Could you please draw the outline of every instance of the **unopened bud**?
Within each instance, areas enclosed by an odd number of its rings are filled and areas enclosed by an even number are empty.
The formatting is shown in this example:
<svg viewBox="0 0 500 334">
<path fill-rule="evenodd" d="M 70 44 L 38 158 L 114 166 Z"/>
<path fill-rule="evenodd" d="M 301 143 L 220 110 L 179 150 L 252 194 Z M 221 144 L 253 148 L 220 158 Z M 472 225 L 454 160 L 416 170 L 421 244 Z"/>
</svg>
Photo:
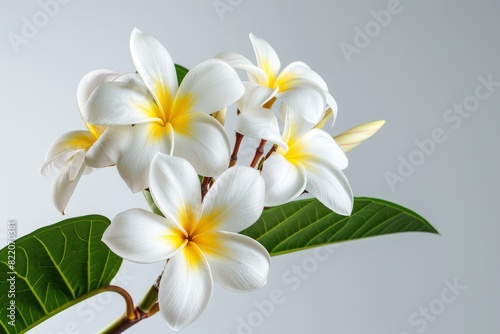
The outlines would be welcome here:
<svg viewBox="0 0 500 334">
<path fill-rule="evenodd" d="M 379 121 L 371 122 L 354 127 L 334 137 L 334 139 L 344 152 L 348 152 L 369 138 L 373 135 L 386 123 L 383 119 Z"/>
</svg>

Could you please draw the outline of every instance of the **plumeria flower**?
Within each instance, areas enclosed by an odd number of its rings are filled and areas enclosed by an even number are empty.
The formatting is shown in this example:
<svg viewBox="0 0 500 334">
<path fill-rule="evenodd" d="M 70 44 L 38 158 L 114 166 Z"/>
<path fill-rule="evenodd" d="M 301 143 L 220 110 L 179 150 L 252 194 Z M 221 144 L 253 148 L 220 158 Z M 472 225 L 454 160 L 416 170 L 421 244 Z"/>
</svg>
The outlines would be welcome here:
<svg viewBox="0 0 500 334">
<path fill-rule="evenodd" d="M 128 146 L 131 131 L 131 127 L 115 127 L 111 128 L 85 123 L 87 130 L 73 131 L 66 133 L 55 141 L 48 150 L 45 161 L 41 169 L 42 174 L 49 175 L 53 167 L 58 168 L 59 171 L 52 185 L 52 199 L 57 210 L 63 214 L 66 206 L 73 193 L 78 182 L 82 175 L 90 173 L 92 169 L 87 165 L 99 159 L 102 167 L 114 165 Z M 82 113 L 90 95 L 100 84 L 114 80 L 120 74 L 107 70 L 95 70 L 83 77 L 79 84 L 77 94 L 78 107 Z"/>
<path fill-rule="evenodd" d="M 272 110 L 263 107 L 266 103 L 270 101 L 272 97 L 263 90 L 259 85 L 252 82 L 244 82 L 245 92 L 241 98 L 237 102 L 237 107 L 240 112 L 236 120 L 235 127 L 235 131 L 244 135 L 273 142 L 282 146 L 286 146 L 281 137 L 278 121 Z"/>
<path fill-rule="evenodd" d="M 234 68 L 244 70 L 247 74 L 250 81 L 259 85 L 261 90 L 261 95 L 265 96 L 269 100 L 275 98 L 285 103 L 306 120 L 311 123 L 316 123 L 320 120 L 324 113 L 326 104 L 333 108 L 335 113 L 337 105 L 333 97 L 328 92 L 328 87 L 322 78 L 307 65 L 301 61 L 293 62 L 281 70 L 281 63 L 277 54 L 273 48 L 265 41 L 250 34 L 250 38 L 252 43 L 257 60 L 257 67 L 245 57 L 239 54 L 231 52 L 227 52 L 219 53 L 216 57 L 225 60 L 231 64 Z"/>
<path fill-rule="evenodd" d="M 333 211 L 343 215 L 350 215 L 353 204 L 353 194 L 348 181 L 342 171 L 348 164 L 347 158 L 343 151 L 328 133 L 318 128 L 313 124 L 306 122 L 287 106 L 282 103 L 283 112 L 286 116 L 283 134 L 283 141 L 287 144 L 287 148 L 280 147 L 266 159 L 263 165 L 262 173 L 266 186 L 266 193 L 265 206 L 277 206 L 292 200 L 302 194 L 305 190 Z"/>
<path fill-rule="evenodd" d="M 264 181 L 257 170 L 247 167 L 236 166 L 229 169 L 217 179 L 202 201 L 198 176 L 193 167 L 184 159 L 159 153 L 152 161 L 149 178 L 151 194 L 163 217 L 142 209 L 132 209 L 118 214 L 103 235 L 103 240 L 113 252 L 128 260 L 140 263 L 148 263 L 168 260 L 159 285 L 159 301 L 160 311 L 171 329 L 178 331 L 188 325 L 198 318 L 206 307 L 211 297 L 214 281 L 228 289 L 241 292 L 252 291 L 266 284 L 271 259 L 265 248 L 253 239 L 237 233 L 254 223 L 259 217 L 263 209 L 264 189 Z"/>
<path fill-rule="evenodd" d="M 209 114 L 223 109 L 237 101 L 244 91 L 244 87 L 233 68 L 225 62 L 218 60 L 209 60 L 200 64 L 188 72 L 180 86 L 178 87 L 176 71 L 172 60 L 167 50 L 154 38 L 135 29 L 131 34 L 130 43 L 131 53 L 138 75 L 131 75 L 100 86 L 91 96 L 84 114 L 85 119 L 93 124 L 108 125 L 133 125 L 133 140 L 128 151 L 117 164 L 118 171 L 133 192 L 138 192 L 148 187 L 148 170 L 153 157 L 159 152 L 185 158 L 193 165 L 198 174 L 211 177 L 219 175 L 228 167 L 230 156 L 230 141 L 222 125 Z"/>
</svg>

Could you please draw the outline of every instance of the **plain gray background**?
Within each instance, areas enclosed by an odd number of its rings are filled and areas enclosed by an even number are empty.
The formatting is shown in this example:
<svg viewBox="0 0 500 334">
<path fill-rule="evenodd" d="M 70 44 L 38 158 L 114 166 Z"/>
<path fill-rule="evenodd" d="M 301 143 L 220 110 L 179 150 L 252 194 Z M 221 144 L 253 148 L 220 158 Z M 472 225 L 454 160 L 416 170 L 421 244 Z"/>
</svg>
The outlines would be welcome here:
<svg viewBox="0 0 500 334">
<path fill-rule="evenodd" d="M 2 0 L 0 15 L 1 169 L 0 200 L 0 222 L 16 218 L 20 237 L 37 228 L 61 220 L 50 199 L 51 178 L 45 178 L 38 173 L 48 147 L 57 137 L 70 130 L 84 129 L 76 108 L 76 88 L 81 76 L 96 68 L 108 68 L 123 72 L 134 71 L 129 52 L 129 37 L 134 26 L 156 37 L 167 47 L 175 62 L 191 67 L 221 51 L 236 51 L 254 60 L 248 33 L 264 38 L 275 48 L 284 66 L 294 60 L 303 60 L 324 77 L 339 106 L 339 117 L 331 132 L 335 134 L 362 123 L 380 119 L 388 121 L 379 134 L 351 152 L 347 174 L 356 196 L 373 196 L 397 202 L 425 216 L 442 235 L 412 233 L 388 236 L 340 244 L 322 263 L 317 261 L 313 250 L 273 258 L 268 286 L 252 294 L 235 294 L 217 287 L 206 313 L 182 333 L 248 333 L 438 334 L 497 333 L 499 326 L 499 223 L 497 209 L 499 179 L 498 138 L 500 87 L 492 87 L 489 96 L 480 101 L 474 98 L 480 77 L 500 82 L 499 58 L 500 6 L 497 1 L 402 0 L 396 8 L 385 0 L 367 1 L 214 0 L 182 1 L 65 1 L 44 21 L 42 5 L 36 1 Z M 128 208 L 146 206 L 141 194 L 132 195 L 113 168 L 83 176 L 67 208 L 67 217 L 96 213 L 111 217 Z M 35 329 L 31 333 L 94 333 L 123 311 L 123 303 L 117 296 L 105 295 L 70 309 Z M 115 283 L 127 288 L 137 301 L 162 270 L 162 263 L 147 266 L 125 263 Z M 166 325 L 159 314 L 130 329 L 128 333 L 169 333 Z M 392 188 L 386 180 L 387 172 L 397 174 L 400 162 L 411 158 L 419 164 Z M 431 138 L 434 130 L 447 138 L 424 156 L 415 142 Z M 16 46 L 9 40 L 15 33 L 21 37 L 26 20 L 40 24 L 38 31 Z M 281 293 L 281 303 L 263 313 L 256 307 L 274 293 Z M 376 22 L 373 14 L 390 8 L 398 10 L 383 27 Z M 459 117 L 446 110 L 467 102 L 472 112 Z M 357 30 L 370 29 L 369 42 L 356 39 Z M 340 48 L 348 44 L 359 49 L 348 59 Z M 307 278 L 292 273 L 294 266 L 310 268 Z M 462 287 L 454 293 L 446 285 L 456 283 Z M 238 328 L 242 321 L 253 324 L 249 329 Z M 247 142 L 247 152 L 256 143 Z M 214 5 L 225 6 L 224 13 Z M 1 234 L 5 246 L 5 230 Z"/>
</svg>

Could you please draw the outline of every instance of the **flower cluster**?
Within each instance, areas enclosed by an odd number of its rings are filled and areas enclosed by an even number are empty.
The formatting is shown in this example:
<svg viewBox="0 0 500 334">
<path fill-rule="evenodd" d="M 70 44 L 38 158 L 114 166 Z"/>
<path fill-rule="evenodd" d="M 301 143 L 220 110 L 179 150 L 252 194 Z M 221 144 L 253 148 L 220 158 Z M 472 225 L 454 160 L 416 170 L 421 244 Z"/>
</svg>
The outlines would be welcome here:
<svg viewBox="0 0 500 334">
<path fill-rule="evenodd" d="M 77 94 L 79 110 L 88 131 L 73 131 L 65 134 L 50 147 L 41 173 L 48 174 L 52 166 L 59 169 L 52 190 L 54 204 L 62 214 L 80 178 L 94 168 L 114 166 L 133 193 L 148 190 L 162 215 L 139 209 L 133 209 L 117 214 L 102 238 L 113 252 L 126 259 L 141 263 L 165 261 L 166 265 L 159 284 L 159 302 L 160 310 L 171 329 L 178 330 L 188 325 L 198 317 L 209 302 L 214 281 L 233 291 L 251 291 L 266 284 L 270 261 L 268 252 L 257 241 L 237 233 L 253 224 L 260 216 L 264 207 L 282 205 L 307 192 L 333 211 L 343 215 L 350 215 L 353 204 L 353 195 L 348 181 L 342 171 L 349 164 L 345 152 L 365 139 L 382 125 L 370 125 L 342 135 L 342 147 L 322 128 L 330 116 L 335 121 L 338 108 L 323 79 L 303 62 L 294 62 L 283 68 L 275 51 L 266 41 L 250 35 L 257 61 L 256 65 L 241 55 L 229 52 L 221 53 L 191 69 L 179 83 L 176 67 L 167 50 L 154 38 L 135 29 L 131 34 L 130 46 L 135 72 L 123 74 L 108 70 L 93 70 L 80 81 Z M 244 136 L 262 140 L 249 167 L 236 165 L 238 149 Z M 236 142 L 233 149 L 223 124 L 226 111 L 234 103 L 238 109 L 235 126 Z M 241 80 L 236 70 L 245 71 L 249 80 Z"/>
</svg>

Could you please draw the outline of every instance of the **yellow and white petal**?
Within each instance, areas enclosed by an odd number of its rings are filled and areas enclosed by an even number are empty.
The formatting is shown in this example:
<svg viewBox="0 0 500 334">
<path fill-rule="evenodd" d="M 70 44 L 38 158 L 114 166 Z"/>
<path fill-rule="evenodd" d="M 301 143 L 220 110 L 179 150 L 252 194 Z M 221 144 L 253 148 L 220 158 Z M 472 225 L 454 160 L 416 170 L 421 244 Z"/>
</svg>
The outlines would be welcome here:
<svg viewBox="0 0 500 334">
<path fill-rule="evenodd" d="M 177 80 L 177 76 L 174 64 L 170 55 L 161 43 L 153 37 L 142 32 L 135 28 L 131 34 L 130 42 L 130 46 L 132 58 L 137 71 L 143 80 L 148 89 L 153 96 L 157 104 L 163 113 L 167 113 L 171 106 L 177 91 L 178 85 Z"/>
<path fill-rule="evenodd" d="M 235 70 L 226 62 L 220 60 L 210 59 L 198 65 L 188 72 L 180 86 L 172 108 L 170 119 L 171 120 L 189 111 L 201 112 L 209 114 L 222 109 L 236 102 L 244 94 L 244 87 Z"/>
<path fill-rule="evenodd" d="M 109 70 L 103 69 L 98 69 L 90 72 L 83 77 L 80 81 L 77 90 L 77 97 L 78 105 L 80 112 L 84 109 L 86 105 L 89 98 L 94 90 L 101 84 L 106 82 L 110 82 L 117 78 L 119 75 L 117 72 Z"/>
<path fill-rule="evenodd" d="M 264 70 L 268 77 L 268 82 L 271 86 L 273 84 L 279 73 L 281 68 L 281 64 L 278 56 L 274 49 L 271 46 L 271 45 L 264 40 L 257 37 L 250 33 L 250 39 L 252 43 L 258 64 L 259 68 Z"/>
<path fill-rule="evenodd" d="M 154 158 L 151 164 L 149 176 L 150 190 L 155 203 L 162 213 L 168 218 L 183 228 L 187 233 L 191 233 L 200 213 L 201 205 L 201 198 L 200 183 L 197 174 L 192 166 L 184 159 L 164 154 L 159 153 Z"/>
<path fill-rule="evenodd" d="M 274 97 L 278 93 L 278 88 L 274 89 L 269 88 L 246 80 L 243 84 L 245 88 L 245 91 L 243 95 L 237 102 L 237 107 L 240 111 L 245 112 L 243 111 L 254 109 L 262 106 Z"/>
<path fill-rule="evenodd" d="M 114 126 L 108 127 L 94 144 L 89 149 L 85 157 L 85 165 L 96 168 L 100 168 L 115 165 L 130 146 L 133 132 L 133 127 L 129 125 L 125 125 L 121 126 Z"/>
<path fill-rule="evenodd" d="M 235 131 L 249 137 L 254 138 L 263 139 L 279 145 L 285 149 L 287 148 L 287 144 L 283 141 L 281 136 L 277 118 L 271 110 L 263 108 L 257 108 L 255 109 L 251 109 L 241 113 L 237 117 L 235 125 Z"/>
<path fill-rule="evenodd" d="M 52 164 L 59 168 L 66 163 L 68 159 L 74 155 L 77 150 L 86 150 L 95 142 L 95 138 L 89 131 L 72 131 L 64 134 L 51 145 L 46 155 L 46 159 L 41 168 L 41 173 L 46 176 L 50 174 Z"/>
<path fill-rule="evenodd" d="M 308 122 L 315 124 L 319 122 L 324 114 L 326 103 L 326 93 L 318 86 L 307 80 L 301 79 L 296 79 L 288 83 L 287 89 L 283 91 L 280 86 L 280 90 L 276 97 L 287 105 Z"/>
<path fill-rule="evenodd" d="M 323 159 L 324 160 L 311 160 L 304 163 L 307 173 L 307 181 L 306 190 L 313 196 L 330 209 L 339 214 L 347 216 L 351 214 L 353 206 L 353 193 L 351 188 L 347 179 L 340 169 L 333 164 Z"/>
<path fill-rule="evenodd" d="M 77 164 L 74 160 L 75 156 L 78 161 L 84 161 L 80 158 L 85 156 L 85 150 L 81 150 L 76 152 L 74 156 L 68 159 L 68 161 L 60 168 L 58 173 L 52 184 L 52 198 L 54 205 L 58 211 L 64 214 L 64 211 L 86 167 L 84 163 Z"/>
<path fill-rule="evenodd" d="M 173 256 L 185 243 L 182 231 L 178 230 L 176 225 L 172 223 L 167 219 L 144 209 L 131 209 L 120 213 L 114 217 L 110 225 L 103 234 L 102 241 L 117 255 L 127 260 L 139 263 L 151 263 L 167 259 Z"/>
<path fill-rule="evenodd" d="M 248 167 L 236 166 L 229 169 L 218 178 L 207 193 L 204 199 L 199 224 L 196 230 L 197 234 L 209 231 L 218 230 L 222 230 L 232 232 L 239 232 L 253 224 L 261 215 L 264 205 L 265 186 L 264 181 L 259 172 L 255 169 Z"/>
<path fill-rule="evenodd" d="M 262 173 L 265 183 L 265 206 L 277 206 L 290 201 L 301 195 L 305 189 L 306 183 L 306 172 L 303 166 L 299 164 L 295 165 L 286 160 L 281 154 L 273 153 L 264 163 Z"/>
<path fill-rule="evenodd" d="M 268 251 L 259 243 L 252 238 L 234 233 L 219 231 L 205 234 L 195 238 L 195 242 L 199 245 L 209 264 L 211 269 L 214 281 L 223 287 L 230 290 L 240 292 L 249 292 L 266 285 L 270 264 L 270 257 Z"/>
<path fill-rule="evenodd" d="M 169 260 L 161 278 L 158 297 L 160 312 L 170 328 L 175 331 L 179 331 L 193 322 L 200 316 L 207 306 L 211 298 L 213 287 L 213 280 L 209 265 L 197 245 L 191 242 Z"/>
<path fill-rule="evenodd" d="M 154 123 L 149 124 L 139 124 L 132 127 L 133 131 L 132 138 L 129 147 L 117 163 L 116 166 L 120 175 L 133 192 L 139 192 L 149 187 L 149 182 L 148 177 L 150 164 L 157 152 L 171 154 L 174 140 L 172 127 L 168 124 L 164 128 Z"/>
<path fill-rule="evenodd" d="M 325 82 L 321 77 L 321 76 L 314 71 L 310 69 L 308 65 L 300 61 L 296 61 L 291 63 L 284 68 L 280 73 L 275 83 L 280 86 L 280 89 L 286 90 L 287 88 L 288 82 L 292 82 L 296 79 L 303 79 L 308 80 L 314 83 L 318 86 L 325 91 L 328 91 L 328 88 Z"/>
<path fill-rule="evenodd" d="M 119 82 L 117 81 L 104 83 L 97 87 L 91 95 L 85 108 L 81 110 L 84 120 L 89 123 L 100 125 L 129 125 L 155 122 L 158 123 L 164 123 L 157 106 L 153 99 L 150 95 L 144 94 L 143 87 L 133 82 Z"/>
<path fill-rule="evenodd" d="M 245 57 L 237 53 L 231 52 L 223 52 L 218 54 L 213 58 L 221 59 L 229 63 L 233 68 L 242 70 L 246 72 L 250 80 L 262 86 L 267 86 L 268 82 L 268 78 L 266 73 L 262 69 L 255 65 L 249 60 Z"/>
<path fill-rule="evenodd" d="M 224 127 L 216 120 L 207 114 L 191 112 L 193 113 L 187 113 L 175 119 L 172 124 L 175 134 L 175 142 L 173 155 L 184 158 L 192 164 L 198 174 L 211 177 L 219 175 L 226 170 L 230 159 L 230 141 Z"/>
<path fill-rule="evenodd" d="M 295 157 L 289 157 L 299 160 L 302 164 L 306 164 L 309 161 L 324 160 L 334 165 L 341 170 L 345 169 L 348 165 L 348 159 L 344 152 L 328 133 L 320 129 L 312 129 L 304 134 L 289 151 L 287 157 L 293 153 Z"/>
<path fill-rule="evenodd" d="M 282 136 L 284 141 L 290 145 L 291 145 L 302 137 L 307 132 L 314 127 L 315 123 L 308 122 L 297 112 L 284 103 L 282 103 L 280 107 L 280 115 L 284 122 L 284 127 Z"/>
</svg>

